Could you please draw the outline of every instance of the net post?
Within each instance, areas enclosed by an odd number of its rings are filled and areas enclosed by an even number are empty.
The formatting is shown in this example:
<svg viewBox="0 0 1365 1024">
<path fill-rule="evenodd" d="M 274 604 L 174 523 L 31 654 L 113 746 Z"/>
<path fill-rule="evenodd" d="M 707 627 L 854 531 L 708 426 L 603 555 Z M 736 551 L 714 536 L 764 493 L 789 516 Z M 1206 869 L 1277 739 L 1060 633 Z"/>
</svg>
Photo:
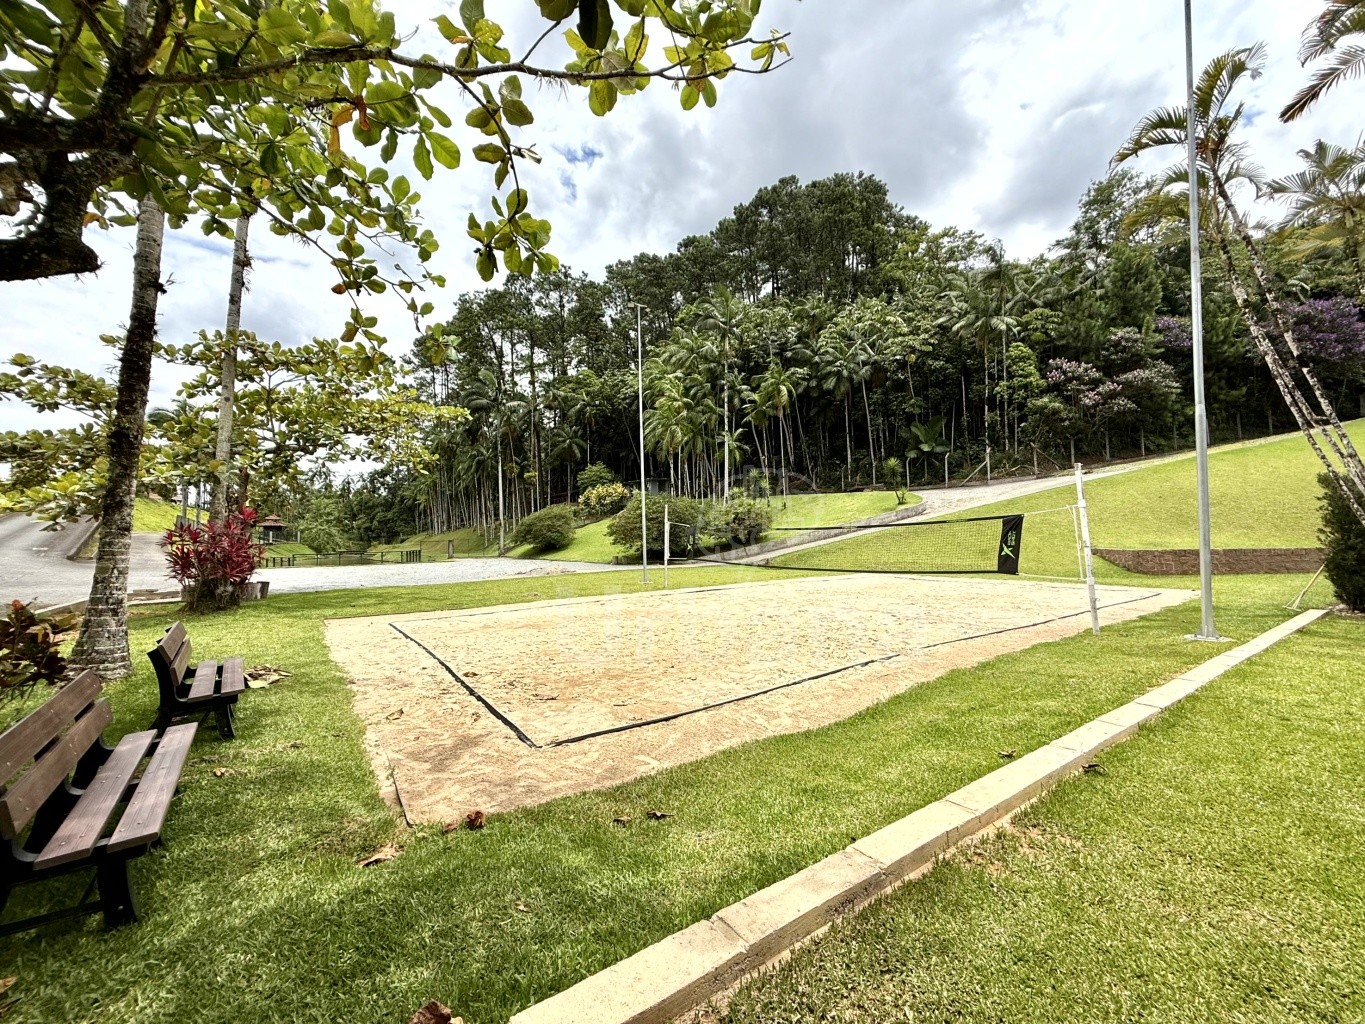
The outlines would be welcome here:
<svg viewBox="0 0 1365 1024">
<path fill-rule="evenodd" d="M 1082 463 L 1075 463 L 1075 474 L 1081 535 L 1084 557 L 1084 568 L 1087 586 L 1092 628 L 1094 635 L 1100 636 L 1100 626 L 1090 531 L 1089 526 L 1087 505 L 1084 490 Z"/>
<path fill-rule="evenodd" d="M 671 538 L 671 533 L 669 517 L 669 506 L 665 501 L 663 517 L 663 588 L 668 590 L 668 572 L 671 548 L 670 544 Z"/>
</svg>

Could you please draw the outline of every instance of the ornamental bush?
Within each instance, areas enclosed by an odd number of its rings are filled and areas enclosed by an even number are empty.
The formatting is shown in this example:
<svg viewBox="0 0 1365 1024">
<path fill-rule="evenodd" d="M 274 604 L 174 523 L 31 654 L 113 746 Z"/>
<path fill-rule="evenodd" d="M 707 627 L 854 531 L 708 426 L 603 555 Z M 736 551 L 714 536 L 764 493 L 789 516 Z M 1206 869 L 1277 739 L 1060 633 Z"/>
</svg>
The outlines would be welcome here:
<svg viewBox="0 0 1365 1024">
<path fill-rule="evenodd" d="M 201 526 L 186 522 L 167 532 L 164 537 L 170 577 L 180 584 L 188 611 L 221 610 L 239 605 L 244 587 L 256 570 L 263 548 L 252 539 L 252 530 L 256 520 L 254 509 L 244 508 L 220 521 Z"/>
<path fill-rule="evenodd" d="M 650 554 L 662 553 L 664 509 L 667 504 L 669 521 L 672 526 L 671 552 L 678 554 L 693 548 L 696 533 L 705 529 L 706 505 L 693 498 L 649 495 L 645 508 Z M 641 512 L 639 492 L 633 492 L 626 506 L 609 524 L 606 534 L 613 544 L 630 552 L 639 552 L 641 544 Z"/>
<path fill-rule="evenodd" d="M 576 480 L 580 494 L 617 481 L 614 473 L 602 463 L 594 463 L 589 465 L 577 474 Z"/>
<path fill-rule="evenodd" d="M 1324 573 L 1332 584 L 1337 598 L 1352 611 L 1365 613 L 1365 527 L 1356 516 L 1345 496 L 1333 478 L 1324 473 L 1318 479 L 1324 491 L 1321 506 L 1324 521 L 1319 534 L 1325 553 Z M 1358 493 L 1358 501 L 1365 506 L 1365 494 Z"/>
<path fill-rule="evenodd" d="M 78 623 L 78 617 L 71 615 L 37 615 L 29 605 L 17 600 L 8 605 L 5 617 L 0 619 L 0 704 L 7 704 L 12 699 L 22 699 L 38 682 L 54 686 L 65 674 L 67 663 L 60 650 L 67 633 Z"/>
<path fill-rule="evenodd" d="M 571 508 L 566 505 L 554 505 L 530 514 L 521 519 L 512 535 L 513 545 L 529 545 L 538 550 L 545 551 L 560 550 L 569 546 L 575 538 L 575 528 Z"/>
<path fill-rule="evenodd" d="M 617 514 L 625 507 L 632 493 L 621 483 L 609 481 L 586 489 L 580 495 L 579 505 L 585 519 L 596 520 Z"/>
<path fill-rule="evenodd" d="M 772 525 L 772 515 L 770 507 L 764 502 L 749 498 L 732 498 L 730 502 L 724 504 L 718 503 L 711 506 L 708 513 L 705 533 L 722 543 L 745 546 L 755 543 Z"/>
</svg>

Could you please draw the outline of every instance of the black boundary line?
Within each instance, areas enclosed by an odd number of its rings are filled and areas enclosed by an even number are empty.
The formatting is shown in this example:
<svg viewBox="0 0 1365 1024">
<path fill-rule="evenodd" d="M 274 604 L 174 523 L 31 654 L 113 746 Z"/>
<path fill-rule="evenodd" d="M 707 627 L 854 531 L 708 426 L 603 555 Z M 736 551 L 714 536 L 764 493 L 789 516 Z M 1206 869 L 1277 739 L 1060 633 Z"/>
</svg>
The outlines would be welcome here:
<svg viewBox="0 0 1365 1024">
<path fill-rule="evenodd" d="M 428 654 L 475 699 L 531 749 L 548 749 L 668 722 L 759 697 L 788 688 L 855 669 L 885 662 L 904 656 L 905 652 L 899 652 L 846 665 L 696 708 L 688 709 L 668 715 L 626 724 L 554 741 L 542 745 L 535 742 L 508 717 L 482 695 L 448 664 L 428 647 L 405 632 L 397 624 L 390 622 L 390 627 Z M 926 645 L 914 650 L 924 651 L 954 644 L 1042 626 L 1089 614 L 1089 609 L 1025 624 Z M 1158 590 L 1125 601 L 1099 606 L 1099 610 L 1119 607 L 1161 596 Z"/>
<path fill-rule="evenodd" d="M 397 624 L 390 622 L 389 626 L 402 636 L 420 648 L 431 657 L 474 698 L 499 721 L 516 735 L 519 740 L 532 749 L 541 749 L 541 746 L 534 741 L 519 727 L 466 681 L 459 673 L 427 646 L 404 631 Z"/>
<path fill-rule="evenodd" d="M 552 742 L 545 746 L 552 747 L 561 746 L 607 735 L 667 722 L 762 696 L 770 693 L 851 670 L 888 661 L 902 656 L 900 652 L 838 667 L 805 677 L 775 685 L 768 688 L 699 707 L 648 720 L 626 724 Z"/>
<path fill-rule="evenodd" d="M 999 635 L 1020 630 L 1033 628 L 1089 614 L 1091 610 L 1087 609 L 1035 622 L 939 642 L 922 647 L 917 650 L 928 650 L 957 643 Z M 1105 610 L 1143 601 L 1161 595 L 1159 591 L 1115 603 L 1097 606 L 1097 610 Z"/>
</svg>

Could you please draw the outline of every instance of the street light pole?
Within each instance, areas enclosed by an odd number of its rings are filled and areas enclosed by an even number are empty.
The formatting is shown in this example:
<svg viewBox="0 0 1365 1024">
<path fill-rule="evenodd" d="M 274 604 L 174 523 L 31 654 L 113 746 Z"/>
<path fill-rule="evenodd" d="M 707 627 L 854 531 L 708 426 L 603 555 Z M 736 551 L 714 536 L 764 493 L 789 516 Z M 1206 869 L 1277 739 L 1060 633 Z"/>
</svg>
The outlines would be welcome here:
<svg viewBox="0 0 1365 1024">
<path fill-rule="evenodd" d="M 1198 150 L 1196 134 L 1192 0 L 1185 0 L 1185 22 L 1187 78 L 1187 156 L 1189 175 L 1190 257 L 1191 289 L 1191 322 L 1193 341 L 1193 372 L 1199 528 L 1201 597 L 1201 630 L 1193 639 L 1221 640 L 1214 621 L 1212 578 L 1212 555 L 1208 452 L 1208 422 L 1205 398 L 1204 346 Z"/>
<path fill-rule="evenodd" d="M 640 488 L 642 543 L 642 582 L 648 585 L 647 529 L 644 416 L 643 389 L 643 363 L 642 318 L 643 305 L 634 302 L 637 310 L 637 340 L 638 412 L 640 467 Z"/>
</svg>

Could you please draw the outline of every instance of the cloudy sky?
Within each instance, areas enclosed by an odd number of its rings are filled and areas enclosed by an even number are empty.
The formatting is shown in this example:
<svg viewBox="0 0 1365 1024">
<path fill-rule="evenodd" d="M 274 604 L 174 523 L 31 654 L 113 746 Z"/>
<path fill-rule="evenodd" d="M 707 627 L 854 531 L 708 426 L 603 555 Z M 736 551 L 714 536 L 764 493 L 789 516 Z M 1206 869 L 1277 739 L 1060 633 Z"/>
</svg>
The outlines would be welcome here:
<svg viewBox="0 0 1365 1024">
<path fill-rule="evenodd" d="M 795 61 L 768 77 L 736 76 L 722 83 L 719 106 L 685 113 L 665 82 L 622 100 L 607 119 L 590 115 L 584 90 L 526 85 L 538 121 L 521 136 L 544 156 L 543 165 L 522 172 L 536 211 L 554 224 L 553 249 L 569 267 L 597 274 L 609 263 L 642 251 L 667 252 L 686 234 L 704 232 L 757 189 L 787 174 L 810 180 L 841 171 L 867 171 L 887 181 L 894 201 L 937 224 L 953 224 L 1003 239 L 1011 256 L 1027 257 L 1043 251 L 1067 229 L 1086 183 L 1105 174 L 1108 159 L 1140 116 L 1156 105 L 1181 102 L 1184 92 L 1182 3 L 1176 0 L 766 0 L 758 24 L 790 31 Z M 1319 137 L 1352 144 L 1360 133 L 1361 84 L 1348 85 L 1295 126 L 1282 126 L 1274 115 L 1305 78 L 1295 56 L 1300 33 L 1323 0 L 1195 0 L 1197 60 L 1260 40 L 1271 47 L 1268 73 L 1248 89 L 1248 140 L 1258 161 L 1276 176 L 1295 169 L 1295 152 Z M 16 350 L 89 370 L 110 366 L 112 353 L 97 339 L 120 329 L 128 310 L 132 230 L 87 233 L 107 263 L 96 276 L 0 286 L 0 358 Z M 243 327 L 287 343 L 337 333 L 345 319 L 346 301 L 330 294 L 331 270 L 316 252 L 259 230 L 253 237 L 254 272 L 244 308 Z M 230 244 L 190 230 L 168 233 L 164 267 L 172 283 L 161 304 L 161 335 L 169 342 L 222 326 L 230 260 Z M 450 280 L 445 293 L 433 296 L 440 317 L 463 289 L 480 287 L 463 225 L 470 209 L 486 214 L 491 178 L 467 153 L 476 140 L 460 137 L 465 163 L 422 184 L 424 218 L 444 244 L 433 265 Z M 390 0 L 389 6 L 415 35 L 405 50 L 441 54 L 450 49 L 430 27 L 430 18 L 458 5 L 440 0 Z M 486 0 L 488 15 L 506 26 L 508 48 L 520 54 L 545 27 L 529 0 Z M 407 348 L 412 320 L 392 301 L 369 300 L 396 352 Z M 0 430 L 55 425 L 60 420 L 2 403 Z M 178 381 L 162 366 L 153 382 L 153 403 L 169 402 Z M 538 56 L 562 63 L 564 47 L 555 41 Z M 447 109 L 460 121 L 461 100 L 447 91 Z"/>
</svg>

